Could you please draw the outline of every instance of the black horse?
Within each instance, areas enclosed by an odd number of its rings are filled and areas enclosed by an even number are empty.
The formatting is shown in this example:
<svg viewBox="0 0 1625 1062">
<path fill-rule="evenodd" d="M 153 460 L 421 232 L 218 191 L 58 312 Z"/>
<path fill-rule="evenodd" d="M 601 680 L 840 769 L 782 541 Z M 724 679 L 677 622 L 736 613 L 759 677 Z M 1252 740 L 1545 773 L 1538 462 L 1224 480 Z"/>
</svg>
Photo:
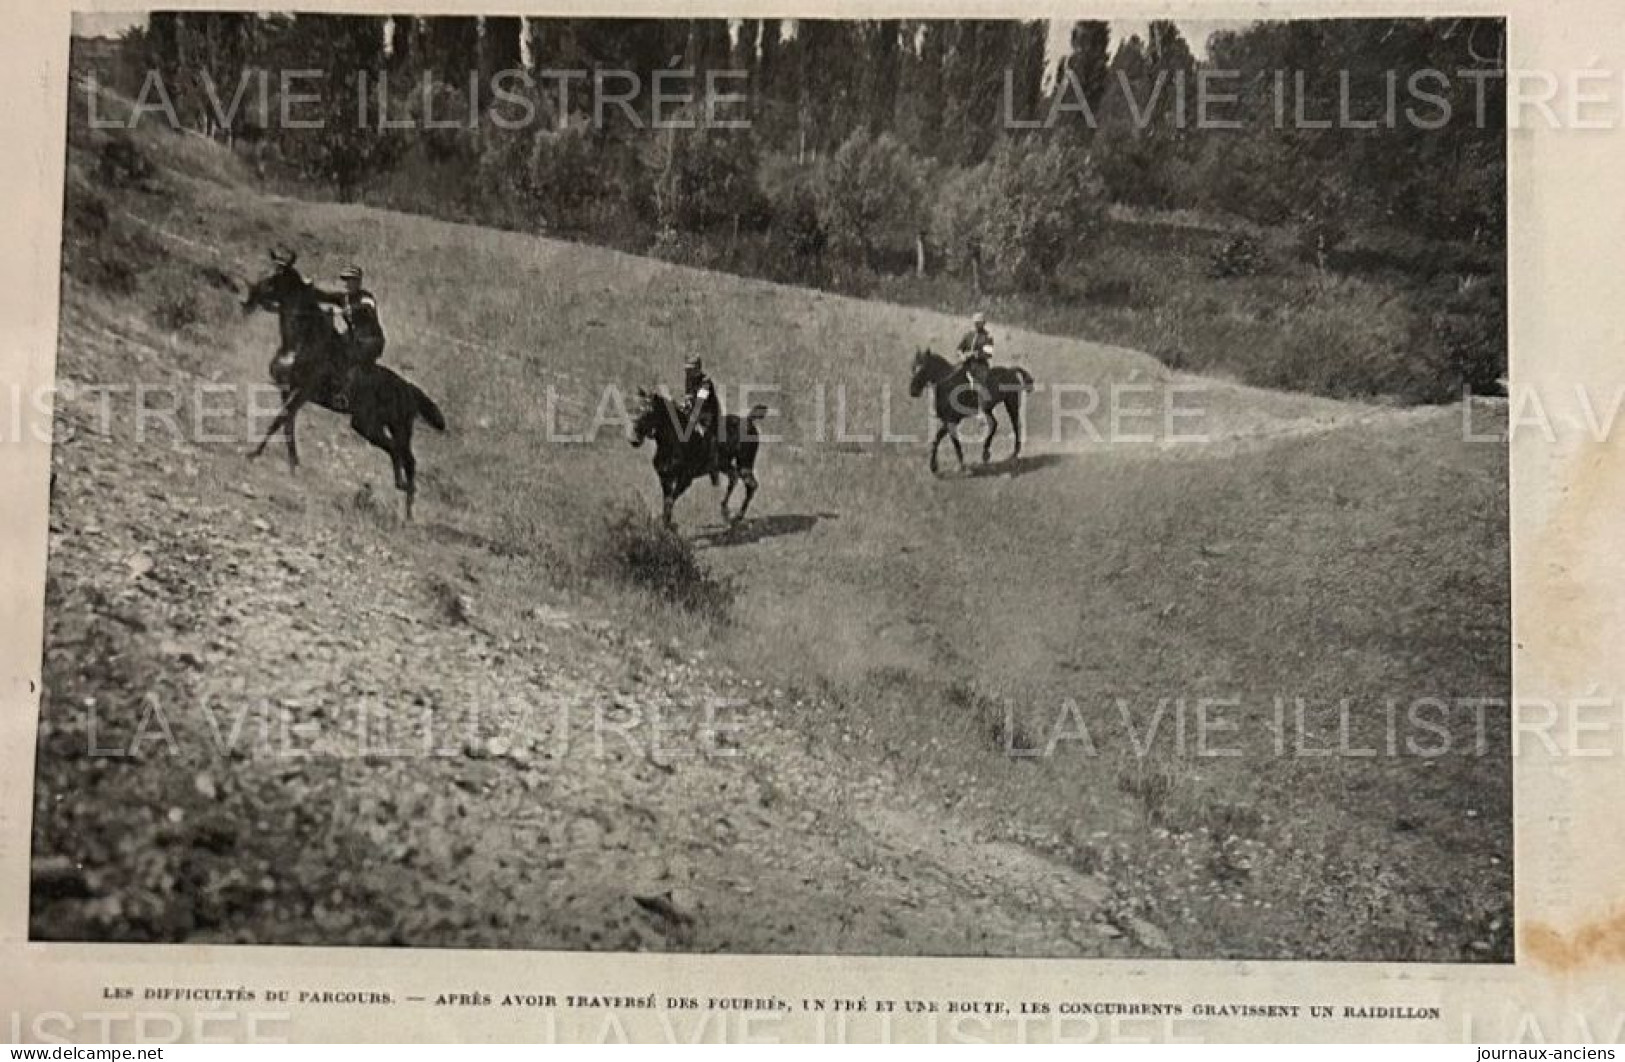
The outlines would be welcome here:
<svg viewBox="0 0 1625 1062">
<path fill-rule="evenodd" d="M 258 457 L 279 429 L 285 437 L 290 470 L 299 466 L 294 423 L 300 409 L 309 402 L 350 417 L 351 427 L 366 440 L 390 455 L 397 489 L 403 492 L 406 519 L 411 520 L 415 488 L 416 463 L 411 444 L 414 420 L 419 416 L 439 432 L 447 429 L 441 409 L 419 388 L 384 366 L 370 365 L 357 371 L 346 396 L 342 386 L 349 362 L 345 338 L 335 329 L 330 314 L 318 300 L 316 288 L 295 269 L 295 255 L 272 253 L 273 271 L 249 287 L 243 306 L 244 314 L 259 309 L 278 314 L 282 343 L 271 365 L 271 378 L 281 392 L 283 405 L 261 442 L 248 456 Z"/>
<path fill-rule="evenodd" d="M 638 389 L 639 404 L 628 440 L 634 448 L 651 439 L 656 443 L 653 464 L 661 484 L 663 499 L 663 522 L 667 528 L 674 528 L 673 505 L 695 480 L 707 474 L 708 449 L 681 406 L 663 394 Z M 723 522 L 734 525 L 743 519 L 759 486 L 754 469 L 761 441 L 757 426 L 769 410 L 758 404 L 743 418 L 732 414 L 722 418 L 717 448 L 719 471 L 728 476 L 727 488 L 720 503 Z M 746 494 L 738 512 L 730 516 L 728 505 L 738 481 L 744 481 Z"/>
<path fill-rule="evenodd" d="M 1034 378 L 1023 368 L 1011 366 L 990 366 L 978 381 L 966 364 L 955 364 L 928 349 L 915 351 L 908 394 L 917 399 L 928 386 L 933 391 L 934 407 L 939 426 L 931 448 L 930 467 L 933 474 L 938 471 L 938 448 L 944 436 L 951 438 L 961 471 L 964 467 L 963 451 L 956 431 L 960 421 L 979 414 L 985 418 L 988 426 L 982 456 L 983 464 L 990 462 L 992 441 L 997 431 L 996 409 L 1002 405 L 1010 421 L 1014 440 L 1013 460 L 1021 455 L 1021 396 L 1034 388 Z"/>
</svg>

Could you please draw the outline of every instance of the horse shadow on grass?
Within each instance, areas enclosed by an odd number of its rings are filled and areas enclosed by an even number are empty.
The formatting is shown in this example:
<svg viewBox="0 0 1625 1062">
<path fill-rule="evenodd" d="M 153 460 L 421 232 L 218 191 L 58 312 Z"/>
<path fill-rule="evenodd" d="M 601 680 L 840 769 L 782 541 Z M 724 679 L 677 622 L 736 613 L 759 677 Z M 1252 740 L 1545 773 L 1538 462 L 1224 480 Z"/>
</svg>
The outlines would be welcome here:
<svg viewBox="0 0 1625 1062">
<path fill-rule="evenodd" d="M 775 514 L 761 517 L 747 518 L 739 523 L 728 527 L 715 528 L 695 534 L 692 540 L 695 544 L 716 548 L 754 544 L 772 538 L 807 533 L 821 521 L 839 518 L 838 514 L 828 512 L 815 514 Z"/>
<path fill-rule="evenodd" d="M 1055 467 L 1065 462 L 1071 455 L 1060 453 L 1040 453 L 981 464 L 966 464 L 965 475 L 970 478 L 1001 477 L 1007 476 L 1012 478 Z"/>
</svg>

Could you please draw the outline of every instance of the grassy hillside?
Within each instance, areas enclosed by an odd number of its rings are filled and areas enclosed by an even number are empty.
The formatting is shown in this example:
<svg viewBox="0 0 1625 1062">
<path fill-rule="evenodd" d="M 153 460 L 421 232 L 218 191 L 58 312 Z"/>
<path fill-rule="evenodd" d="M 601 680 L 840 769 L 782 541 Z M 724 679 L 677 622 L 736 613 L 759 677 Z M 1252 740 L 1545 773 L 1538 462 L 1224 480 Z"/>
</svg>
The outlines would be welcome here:
<svg viewBox="0 0 1625 1062">
<path fill-rule="evenodd" d="M 240 183 L 230 161 L 187 139 L 142 138 L 140 155 L 162 164 L 148 177 L 107 173 L 104 149 L 79 132 L 71 162 L 62 376 L 78 380 L 195 374 L 210 381 L 259 383 L 275 340 L 273 320 L 239 318 L 230 278 L 258 270 L 273 242 L 299 249 L 302 265 L 326 278 L 350 260 L 365 264 L 393 338 L 387 360 L 437 397 L 453 430 L 420 441 L 420 525 L 401 527 L 389 514 L 387 463 L 320 410 L 302 418 L 306 469 L 294 480 L 270 459 L 245 473 L 238 442 L 200 446 L 203 493 L 250 474 L 253 491 L 232 504 L 290 532 L 398 551 L 411 572 L 471 594 L 491 613 L 516 618 L 541 601 L 595 609 L 656 646 L 676 638 L 707 673 L 740 675 L 778 694 L 757 704 L 814 764 L 886 781 L 875 802 L 919 822 L 944 822 L 1109 882 L 1121 917 L 1160 925 L 1176 953 L 1195 956 L 1464 960 L 1511 958 L 1511 797 L 1506 708 L 1472 716 L 1464 699 L 1509 696 L 1509 620 L 1505 449 L 1463 440 L 1458 409 L 1400 411 L 1258 390 L 1176 374 L 1145 353 L 1000 328 L 1000 357 L 1020 362 L 1045 386 L 1029 402 L 1029 459 L 982 475 L 930 477 L 923 442 L 874 442 L 882 428 L 924 437 L 927 410 L 906 395 L 908 357 L 917 346 L 949 347 L 963 325 L 939 314 L 706 273 L 592 248 L 371 209 L 261 196 Z M 729 589 L 726 616 L 702 620 L 623 580 L 604 544 L 620 513 L 659 505 L 647 452 L 629 450 L 614 418 L 588 442 L 549 440 L 549 408 L 569 435 L 585 431 L 606 391 L 674 381 L 688 355 L 701 352 L 735 406 L 740 383 L 776 389 L 757 508 L 736 533 L 716 527 L 714 494 L 700 484 L 677 513 L 708 577 Z M 1419 728 L 1403 714 L 1421 698 L 1444 702 L 1427 720 L 1450 727 L 1448 755 L 1404 753 Z M 124 363 L 82 341 L 100 331 L 132 336 L 138 356 Z M 1101 406 L 1085 421 L 1064 414 L 1086 400 L 1055 385 L 1092 388 Z M 1301 755 L 1301 750 L 1384 748 L 1396 733 L 1402 754 Z M 852 820 L 840 787 L 818 796 L 822 812 Z M 1188 410 L 1174 440 L 1157 410 Z M 1199 712 L 1220 723 L 1197 742 Z M 1102 440 L 1116 411 L 1123 440 Z"/>
</svg>

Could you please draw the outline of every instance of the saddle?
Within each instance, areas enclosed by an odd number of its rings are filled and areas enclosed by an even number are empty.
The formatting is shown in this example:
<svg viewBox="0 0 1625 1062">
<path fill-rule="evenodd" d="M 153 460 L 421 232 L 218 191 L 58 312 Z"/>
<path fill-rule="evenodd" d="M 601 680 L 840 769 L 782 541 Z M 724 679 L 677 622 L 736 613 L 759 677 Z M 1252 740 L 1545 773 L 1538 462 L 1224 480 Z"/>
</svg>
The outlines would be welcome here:
<svg viewBox="0 0 1625 1062">
<path fill-rule="evenodd" d="M 961 365 L 968 379 L 979 388 L 986 388 L 988 379 L 991 369 L 991 356 L 985 352 L 973 352 L 963 359 Z"/>
<path fill-rule="evenodd" d="M 291 382 L 297 367 L 313 361 L 319 364 L 324 360 L 328 362 L 327 370 L 318 376 L 317 390 L 321 397 L 322 404 L 334 412 L 345 414 L 353 412 L 351 399 L 356 381 L 363 372 L 363 367 L 353 362 L 347 351 L 336 351 L 330 355 L 318 355 L 296 347 L 277 351 L 270 363 L 270 374 L 273 381 L 284 386 Z"/>
</svg>

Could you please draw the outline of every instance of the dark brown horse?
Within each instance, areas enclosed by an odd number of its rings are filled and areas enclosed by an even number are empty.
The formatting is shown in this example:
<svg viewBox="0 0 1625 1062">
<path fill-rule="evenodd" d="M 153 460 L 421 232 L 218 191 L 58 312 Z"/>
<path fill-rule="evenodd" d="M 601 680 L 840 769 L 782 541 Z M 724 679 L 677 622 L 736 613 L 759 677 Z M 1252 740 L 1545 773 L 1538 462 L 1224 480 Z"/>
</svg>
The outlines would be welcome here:
<svg viewBox="0 0 1625 1062">
<path fill-rule="evenodd" d="M 673 505 L 696 479 L 707 475 L 708 448 L 681 406 L 663 394 L 638 389 L 639 407 L 632 424 L 628 440 L 635 448 L 652 439 L 655 445 L 653 464 L 661 484 L 663 499 L 663 521 L 666 527 L 674 528 Z M 768 414 L 766 406 L 757 405 L 743 418 L 732 414 L 722 418 L 717 450 L 720 471 L 729 480 L 720 504 L 723 522 L 734 525 L 743 519 L 759 486 L 754 469 L 760 446 L 759 421 Z M 728 505 L 737 483 L 743 480 L 746 495 L 737 513 L 730 516 Z"/>
<path fill-rule="evenodd" d="M 1011 424 L 1014 441 L 1011 461 L 1020 457 L 1022 444 L 1021 417 L 1021 396 L 1034 388 L 1034 378 L 1024 369 L 1014 366 L 990 366 L 983 373 L 973 374 L 966 363 L 955 364 L 928 349 L 916 351 L 913 359 L 909 395 L 918 398 L 928 386 L 933 392 L 934 409 L 939 425 L 931 448 L 930 467 L 933 474 L 938 471 L 938 449 L 944 436 L 951 438 L 961 471 L 964 467 L 963 451 L 957 432 L 958 422 L 976 415 L 983 416 L 988 426 L 982 453 L 983 464 L 990 462 L 992 442 L 999 426 L 994 412 L 1002 405 Z"/>
<path fill-rule="evenodd" d="M 405 518 L 411 520 L 415 489 L 416 463 L 411 444 L 414 420 L 420 416 L 437 431 L 447 430 L 443 413 L 423 391 L 384 366 L 372 365 L 358 369 L 346 395 L 342 386 L 349 361 L 345 338 L 336 330 L 313 285 L 294 268 L 295 255 L 273 253 L 273 271 L 249 287 L 243 306 L 244 314 L 259 309 L 278 314 L 282 343 L 271 365 L 271 378 L 280 390 L 284 404 L 261 441 L 249 456 L 258 458 L 278 430 L 284 433 L 290 470 L 299 467 L 295 423 L 298 412 L 308 402 L 350 417 L 351 427 L 367 441 L 390 455 L 396 488 L 404 493 Z"/>
</svg>

